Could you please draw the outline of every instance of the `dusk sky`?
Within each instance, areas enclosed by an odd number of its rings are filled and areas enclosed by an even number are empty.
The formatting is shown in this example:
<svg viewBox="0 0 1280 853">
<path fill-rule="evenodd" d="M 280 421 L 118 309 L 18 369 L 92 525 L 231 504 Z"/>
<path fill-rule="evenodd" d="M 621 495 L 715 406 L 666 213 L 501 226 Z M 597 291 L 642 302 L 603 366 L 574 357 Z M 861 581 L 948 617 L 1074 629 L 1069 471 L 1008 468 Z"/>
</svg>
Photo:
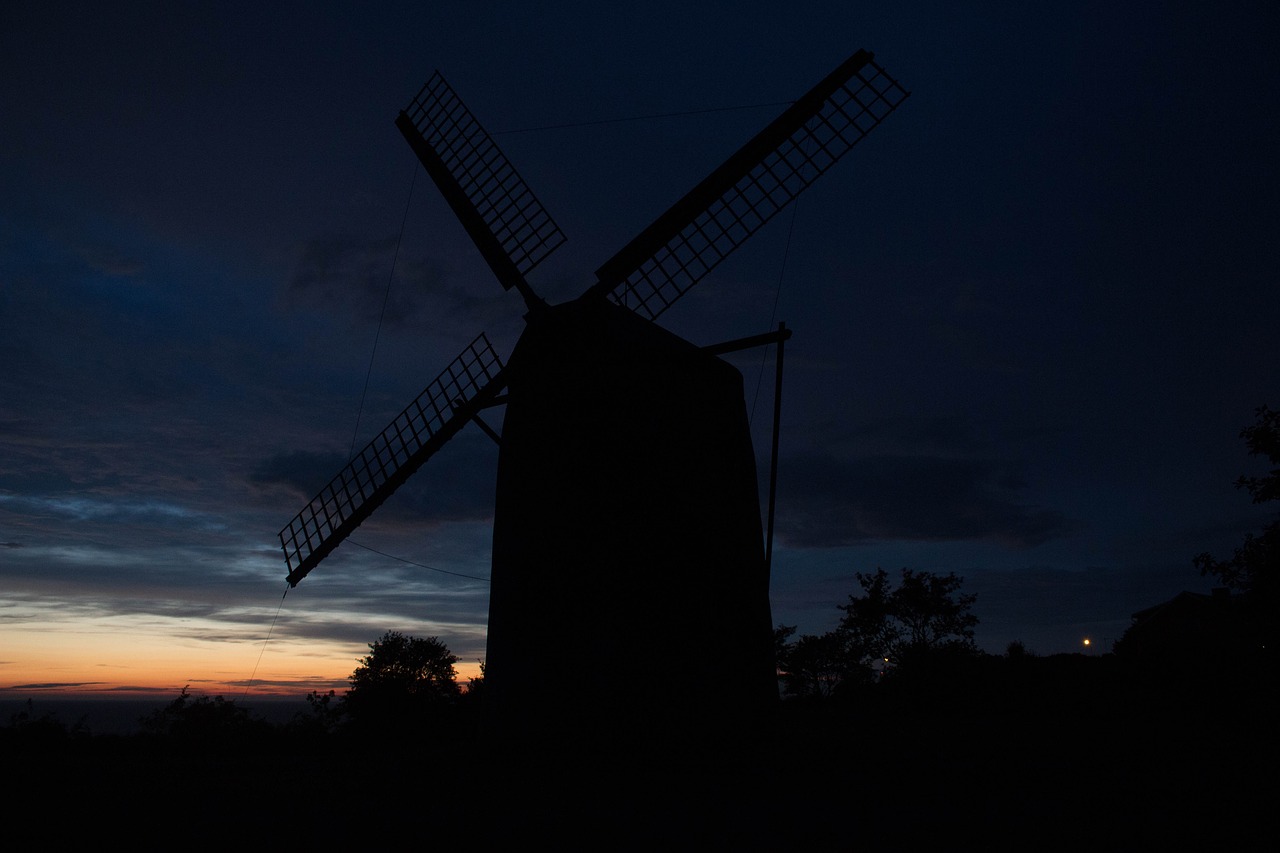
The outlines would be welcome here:
<svg viewBox="0 0 1280 853">
<path fill-rule="evenodd" d="M 833 627 L 860 571 L 955 571 L 976 599 L 979 646 L 1000 653 L 1016 639 L 1038 654 L 1079 651 L 1083 637 L 1113 643 L 1137 610 L 1209 584 L 1191 565 L 1197 552 L 1225 555 L 1266 517 L 1232 481 L 1262 468 L 1237 435 L 1259 405 L 1280 406 L 1279 265 L 1280 20 L 1273 3 L 759 3 L 69 4 L 6 3 L 0 21 L 0 697 L 58 692 L 227 695 L 340 689 L 370 643 L 387 630 L 441 638 L 459 657 L 464 680 L 484 657 L 496 446 L 470 426 L 288 595 L 277 531 L 480 331 L 506 356 L 522 328 L 523 301 L 501 289 L 393 123 L 434 70 L 440 70 L 488 129 L 569 238 L 529 279 L 550 303 L 578 297 L 599 265 L 794 99 L 861 47 L 913 94 L 882 126 L 657 322 L 699 345 L 788 327 L 772 594 L 773 620 L 816 634 Z M 772 352 L 731 356 L 744 375 L 764 492 L 773 402 Z M 654 636 L 677 682 L 712 664 L 675 636 Z M 572 684 L 576 649 L 559 648 L 547 665 Z"/>
</svg>

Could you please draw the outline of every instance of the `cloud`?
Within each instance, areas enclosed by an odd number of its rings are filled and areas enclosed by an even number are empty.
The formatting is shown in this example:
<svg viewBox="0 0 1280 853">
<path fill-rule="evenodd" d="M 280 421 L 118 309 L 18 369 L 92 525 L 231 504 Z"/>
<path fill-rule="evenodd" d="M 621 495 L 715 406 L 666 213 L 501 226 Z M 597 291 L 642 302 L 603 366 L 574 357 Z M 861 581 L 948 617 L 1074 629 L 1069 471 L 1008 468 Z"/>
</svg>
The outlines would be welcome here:
<svg viewBox="0 0 1280 853">
<path fill-rule="evenodd" d="M 378 521 L 398 525 L 487 519 L 492 517 L 497 453 L 490 440 L 483 435 L 459 435 L 431 457 L 377 512 Z M 251 473 L 249 479 L 259 486 L 281 485 L 293 490 L 302 501 L 312 499 L 348 462 L 340 454 L 299 451 L 277 454 L 262 460 Z"/>
<path fill-rule="evenodd" d="M 287 308 L 333 318 L 344 318 L 351 327 L 380 325 L 385 329 L 401 331 L 431 331 L 435 336 L 457 328 L 472 330 L 516 327 L 523 313 L 512 297 L 484 275 L 454 274 L 451 262 L 430 256 L 412 256 L 397 251 L 395 238 L 372 240 L 341 236 L 328 236 L 312 239 L 303 246 L 285 293 Z"/>
<path fill-rule="evenodd" d="M 1032 547 L 1071 531 L 1074 525 L 1059 512 L 1024 503 L 1017 493 L 1026 485 L 1016 467 L 988 460 L 924 456 L 886 456 L 843 459 L 816 453 L 786 460 L 780 482 L 778 534 L 791 547 L 831 547 L 875 540 L 953 541 L 994 540 L 1015 547 Z"/>
<path fill-rule="evenodd" d="M 308 497 L 313 496 L 348 462 L 343 455 L 336 453 L 323 453 L 303 451 L 276 454 L 260 461 L 249 475 L 249 481 L 259 485 L 281 485 Z"/>
<path fill-rule="evenodd" d="M 493 517 L 495 494 L 497 450 L 490 444 L 487 448 L 479 441 L 490 442 L 486 437 L 468 447 L 465 442 L 456 440 L 444 448 L 410 479 L 382 509 L 388 520 L 411 523 L 434 522 L 484 521 Z"/>
<path fill-rule="evenodd" d="M 54 517 L 78 523 L 89 522 L 104 522 L 112 524 L 144 523 L 154 527 L 177 527 L 187 530 L 222 530 L 225 526 L 215 518 L 172 502 L 152 499 L 89 495 L 18 495 L 0 494 L 0 506 L 13 511 Z M 7 547 L 18 547 L 9 543 L 1 543 Z"/>
<path fill-rule="evenodd" d="M 382 324 L 390 328 L 420 326 L 442 313 L 434 303 L 440 294 L 446 294 L 449 302 L 459 302 L 465 316 L 476 313 L 473 297 L 464 298 L 444 287 L 445 274 L 440 264 L 430 259 L 398 258 L 395 238 L 371 240 L 340 236 L 328 236 L 310 240 L 303 247 L 286 291 L 291 307 L 318 311 L 334 317 L 345 316 L 354 324 Z"/>
<path fill-rule="evenodd" d="M 288 289 L 290 297 L 305 305 L 322 306 L 335 313 L 353 313 L 353 319 L 376 322 L 381 314 L 395 247 L 395 239 L 361 240 L 336 235 L 311 240 L 304 245 Z M 388 306 L 388 318 L 392 323 L 410 310 L 407 305 Z"/>
<path fill-rule="evenodd" d="M 142 260 L 112 245 L 104 243 L 85 244 L 76 246 L 76 250 L 82 259 L 90 268 L 103 275 L 114 278 L 136 278 L 144 272 L 146 265 Z"/>
</svg>

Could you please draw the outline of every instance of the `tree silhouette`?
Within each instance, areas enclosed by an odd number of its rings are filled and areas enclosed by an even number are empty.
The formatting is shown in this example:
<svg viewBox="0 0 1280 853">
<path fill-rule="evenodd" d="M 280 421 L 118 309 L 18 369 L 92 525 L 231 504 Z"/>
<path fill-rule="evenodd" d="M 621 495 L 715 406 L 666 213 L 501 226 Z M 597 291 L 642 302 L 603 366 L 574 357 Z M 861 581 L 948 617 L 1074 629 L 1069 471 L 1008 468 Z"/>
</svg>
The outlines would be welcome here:
<svg viewBox="0 0 1280 853">
<path fill-rule="evenodd" d="M 417 638 L 390 630 L 369 646 L 370 650 L 349 678 L 351 686 L 341 701 L 342 711 L 357 728 L 368 729 L 384 726 L 395 727 L 420 724 L 425 717 L 440 714 L 460 696 L 461 690 L 456 681 L 455 665 L 458 659 L 437 637 Z"/>
<path fill-rule="evenodd" d="M 781 644 L 777 659 L 785 693 L 790 696 L 823 698 L 831 696 L 850 680 L 869 681 L 871 670 L 850 653 L 846 637 L 837 630 L 820 635 L 803 635 L 793 642 L 786 643 L 784 639 L 796 630 L 782 625 L 779 630 L 784 640 Z"/>
<path fill-rule="evenodd" d="M 903 568 L 901 584 L 894 588 L 883 568 L 872 574 L 856 573 L 863 595 L 850 595 L 847 604 L 837 606 L 844 614 L 835 630 L 819 636 L 805 635 L 793 642 L 787 642 L 796 629 L 781 625 L 774 631 L 783 692 L 796 697 L 833 695 L 870 682 L 874 671 L 900 671 L 904 666 L 924 669 L 926 661 L 950 660 L 976 652 L 973 636 L 978 619 L 969 611 L 977 597 L 959 593 L 963 579 L 952 573 L 942 575 Z"/>
<path fill-rule="evenodd" d="M 270 725 L 262 720 L 252 717 L 246 709 L 237 706 L 233 700 L 227 700 L 220 696 L 189 696 L 189 687 L 184 687 L 180 695 L 165 707 L 154 711 L 139 720 L 143 732 L 150 735 L 192 741 L 222 743 L 243 740 L 253 736 L 264 736 L 270 731 Z"/>
<path fill-rule="evenodd" d="M 288 723 L 288 728 L 295 733 L 313 736 L 327 736 L 340 731 L 345 715 L 341 700 L 335 701 L 336 691 L 330 690 L 324 693 L 312 690 L 305 698 L 308 705 L 308 711 L 296 713 Z"/>
<path fill-rule="evenodd" d="M 1280 618 L 1280 602 L 1277 595 L 1277 582 L 1280 577 L 1280 516 L 1264 527 L 1260 535 L 1247 534 L 1243 543 L 1228 560 L 1218 560 L 1206 552 L 1195 557 L 1193 561 L 1202 576 L 1213 575 L 1226 587 L 1242 594 L 1246 602 L 1245 610 L 1259 635 L 1263 647 L 1275 649 L 1275 627 Z M 1255 505 L 1280 499 L 1280 412 L 1273 411 L 1264 405 L 1256 410 L 1256 424 L 1241 429 L 1240 436 L 1245 440 L 1251 456 L 1265 456 L 1274 467 L 1262 477 L 1238 477 L 1236 486 L 1249 492 Z"/>
<path fill-rule="evenodd" d="M 881 568 L 873 575 L 858 573 L 856 577 L 863 589 L 863 596 L 849 596 L 849 603 L 838 606 L 844 613 L 837 630 L 847 635 L 850 646 L 859 650 L 866 663 L 879 659 L 892 664 L 900 663 L 905 657 L 948 648 L 970 650 L 975 648 L 973 638 L 978 619 L 969 611 L 977 596 L 959 593 L 963 579 L 952 573 L 942 575 L 903 568 L 901 584 L 895 589 L 891 587 L 886 572 Z"/>
<path fill-rule="evenodd" d="M 465 695 L 469 703 L 479 702 L 484 694 L 486 662 L 483 660 L 478 661 L 479 667 L 479 675 L 469 679 L 466 688 Z"/>
</svg>

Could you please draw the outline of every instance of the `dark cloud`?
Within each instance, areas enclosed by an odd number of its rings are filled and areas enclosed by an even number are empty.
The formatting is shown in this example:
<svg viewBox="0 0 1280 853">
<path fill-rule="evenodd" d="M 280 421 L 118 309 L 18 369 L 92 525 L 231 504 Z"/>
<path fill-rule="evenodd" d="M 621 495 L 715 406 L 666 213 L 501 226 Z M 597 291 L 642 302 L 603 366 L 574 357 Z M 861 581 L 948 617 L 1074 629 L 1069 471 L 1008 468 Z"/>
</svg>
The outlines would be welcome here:
<svg viewBox="0 0 1280 853">
<path fill-rule="evenodd" d="M 472 274 L 456 275 L 444 261 L 397 249 L 395 238 L 373 240 L 337 236 L 314 239 L 305 244 L 286 289 L 287 308 L 331 318 L 343 318 L 350 327 L 379 326 L 384 329 L 441 335 L 459 328 L 470 334 L 517 321 L 522 313 L 507 295 L 481 271 L 466 266 Z"/>
<path fill-rule="evenodd" d="M 408 322 L 419 310 L 411 295 L 402 289 L 388 293 L 388 286 L 395 259 L 396 241 L 395 237 L 371 240 L 340 236 L 328 236 L 309 241 L 303 248 L 287 290 L 291 305 L 320 311 L 333 316 L 346 316 L 354 323 L 377 323 L 381 319 L 392 326 Z"/>
<path fill-rule="evenodd" d="M 979 433 L 978 426 L 969 419 L 952 414 L 926 414 L 910 417 L 868 417 L 860 422 L 844 426 L 843 442 L 856 444 L 865 453 L 884 454 L 956 456 L 974 456 L 990 451 L 990 441 Z"/>
<path fill-rule="evenodd" d="M 441 264 L 429 258 L 402 259 L 400 266 L 405 286 L 421 296 L 424 308 L 422 313 L 425 320 L 444 327 L 458 327 L 470 331 L 510 324 L 521 316 L 523 310 L 512 296 L 504 292 L 486 271 L 481 271 L 474 282 L 469 278 L 446 274 Z M 444 328 L 434 328 L 437 333 Z"/>
<path fill-rule="evenodd" d="M 106 276 L 117 278 L 132 278 L 142 274 L 146 266 L 141 259 L 114 246 L 105 244 L 78 245 L 78 251 L 83 260 L 90 268 Z"/>
<path fill-rule="evenodd" d="M 492 518 L 497 470 L 497 449 L 489 438 L 477 433 L 466 433 L 456 437 L 437 452 L 379 509 L 377 521 L 383 527 L 413 527 L 444 522 L 484 521 Z"/>
<path fill-rule="evenodd" d="M 990 460 L 949 458 L 934 456 L 892 456 L 839 459 L 827 455 L 814 454 L 786 460 L 780 482 L 778 533 L 792 547 L 826 547 L 855 544 L 870 540 L 901 540 L 932 541 L 995 540 L 1014 547 L 1031 547 L 1068 533 L 1074 525 L 1059 512 L 1030 504 L 1019 498 L 1024 482 L 1016 467 Z"/>
<path fill-rule="evenodd" d="M 482 520 L 492 517 L 497 452 L 489 438 L 478 435 L 460 435 L 440 449 L 379 509 L 377 522 L 396 526 L 453 521 Z M 250 481 L 260 486 L 286 486 L 301 500 L 307 500 L 314 496 L 347 465 L 347 458 L 339 454 L 297 451 L 277 454 L 262 460 L 250 474 Z"/>
<path fill-rule="evenodd" d="M 342 454 L 302 451 L 279 453 L 262 460 L 249 474 L 250 481 L 259 485 L 281 485 L 296 491 L 299 495 L 314 496 L 348 461 Z"/>
</svg>

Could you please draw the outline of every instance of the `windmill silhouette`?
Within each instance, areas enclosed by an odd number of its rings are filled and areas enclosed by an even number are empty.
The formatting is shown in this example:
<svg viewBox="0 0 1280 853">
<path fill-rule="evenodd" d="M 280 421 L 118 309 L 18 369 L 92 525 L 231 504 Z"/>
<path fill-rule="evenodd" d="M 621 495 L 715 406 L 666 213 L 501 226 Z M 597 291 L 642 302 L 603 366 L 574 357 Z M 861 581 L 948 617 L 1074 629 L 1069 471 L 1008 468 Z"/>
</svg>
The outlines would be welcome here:
<svg viewBox="0 0 1280 853">
<path fill-rule="evenodd" d="M 279 533 L 293 587 L 458 431 L 474 420 L 499 443 L 486 668 L 486 700 L 508 724 L 542 725 L 568 692 L 584 720 L 665 719 L 674 711 L 720 721 L 776 701 L 768 558 L 741 374 L 719 355 L 787 338 L 787 329 L 701 348 L 652 322 L 886 118 L 910 93 L 859 49 L 595 271 L 597 282 L 575 300 L 550 306 L 534 292 L 525 277 L 566 238 L 489 135 L 438 72 L 395 122 L 505 290 L 517 289 L 527 306 L 526 326 L 505 364 L 481 333 Z M 481 411 L 505 404 L 501 436 L 480 419 Z M 681 654 L 697 657 L 697 676 L 676 683 Z M 572 667 L 569 685 L 554 673 L 562 666 Z"/>
</svg>

